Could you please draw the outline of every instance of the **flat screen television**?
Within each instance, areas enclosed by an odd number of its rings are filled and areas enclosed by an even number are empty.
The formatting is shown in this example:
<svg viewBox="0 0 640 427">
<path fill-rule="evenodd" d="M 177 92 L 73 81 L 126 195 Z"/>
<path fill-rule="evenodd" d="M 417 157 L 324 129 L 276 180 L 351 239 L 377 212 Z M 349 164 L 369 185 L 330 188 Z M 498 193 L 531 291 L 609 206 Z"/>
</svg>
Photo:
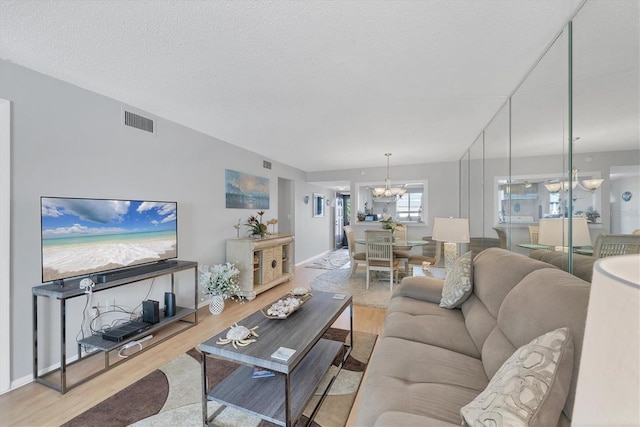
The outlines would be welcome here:
<svg viewBox="0 0 640 427">
<path fill-rule="evenodd" d="M 87 276 L 135 266 L 169 260 L 177 257 L 177 202 L 51 197 L 41 197 L 41 250 L 42 282 L 58 281 L 79 276 Z"/>
</svg>

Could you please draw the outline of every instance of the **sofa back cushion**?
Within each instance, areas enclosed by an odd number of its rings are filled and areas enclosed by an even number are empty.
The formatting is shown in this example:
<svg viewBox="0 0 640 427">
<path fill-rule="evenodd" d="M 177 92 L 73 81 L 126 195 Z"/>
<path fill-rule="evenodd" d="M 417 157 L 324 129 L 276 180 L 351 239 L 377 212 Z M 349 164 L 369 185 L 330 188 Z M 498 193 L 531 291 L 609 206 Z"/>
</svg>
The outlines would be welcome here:
<svg viewBox="0 0 640 427">
<path fill-rule="evenodd" d="M 563 252 L 546 250 L 547 249 L 538 249 L 530 252 L 529 257 L 551 264 L 565 271 L 568 271 L 568 254 Z M 572 254 L 573 264 L 573 269 L 572 274 L 590 283 L 592 279 L 593 264 L 597 259 L 596 257 L 578 254 Z"/>
<path fill-rule="evenodd" d="M 499 311 L 505 297 L 520 281 L 530 273 L 538 269 L 551 268 L 548 264 L 510 251 L 498 248 L 489 248 L 478 254 L 473 261 L 473 294 L 463 303 L 462 308 L 466 326 L 477 348 L 481 351 L 489 334 L 495 327 Z"/>
<path fill-rule="evenodd" d="M 487 375 L 490 379 L 516 349 L 545 333 L 559 328 L 568 327 L 573 335 L 574 347 L 574 363 L 570 389 L 564 409 L 565 416 L 571 419 L 583 339 L 590 289 L 590 284 L 556 268 L 546 268 L 533 271 L 520 281 L 504 299 L 497 318 L 497 324 L 487 338 L 482 349 L 482 360 Z"/>
</svg>

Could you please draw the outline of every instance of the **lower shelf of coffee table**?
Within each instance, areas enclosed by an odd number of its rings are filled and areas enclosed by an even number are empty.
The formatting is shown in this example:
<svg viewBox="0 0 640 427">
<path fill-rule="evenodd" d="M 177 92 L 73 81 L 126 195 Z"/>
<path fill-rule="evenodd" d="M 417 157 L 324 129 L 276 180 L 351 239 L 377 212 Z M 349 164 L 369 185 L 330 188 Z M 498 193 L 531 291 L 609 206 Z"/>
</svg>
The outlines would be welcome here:
<svg viewBox="0 0 640 427">
<path fill-rule="evenodd" d="M 266 420 L 282 426 L 286 426 L 285 387 L 285 376 L 281 374 L 264 378 L 251 378 L 255 368 L 249 366 L 241 366 L 207 394 L 208 399 L 232 407 L 246 411 Z M 291 413 L 293 421 L 297 420 L 302 414 L 306 406 L 315 392 L 321 380 L 344 345 L 344 343 L 324 339 L 320 339 L 290 375 L 290 385 Z"/>
</svg>

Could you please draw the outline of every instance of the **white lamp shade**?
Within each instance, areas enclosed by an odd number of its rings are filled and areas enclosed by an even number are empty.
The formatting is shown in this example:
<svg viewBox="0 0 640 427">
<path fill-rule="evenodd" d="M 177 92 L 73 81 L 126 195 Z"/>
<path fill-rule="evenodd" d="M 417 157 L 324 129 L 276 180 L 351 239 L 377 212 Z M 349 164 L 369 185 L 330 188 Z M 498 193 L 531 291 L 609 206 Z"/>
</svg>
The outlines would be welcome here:
<svg viewBox="0 0 640 427">
<path fill-rule="evenodd" d="M 547 183 L 549 184 L 545 184 L 545 188 L 550 192 L 555 192 L 559 191 L 562 185 L 561 183 Z"/>
<path fill-rule="evenodd" d="M 569 229 L 568 218 L 551 218 L 547 219 L 541 219 L 539 223 L 539 227 L 538 244 L 553 246 L 568 246 L 569 242 Z M 572 246 L 589 246 L 592 244 L 588 226 L 587 219 L 582 217 L 576 217 L 572 219 L 573 230 Z"/>
<path fill-rule="evenodd" d="M 576 398 L 571 425 L 580 426 L 640 426 L 640 255 L 625 255 L 600 259 L 594 264 L 594 268 L 581 358 L 577 383 Z"/>
<path fill-rule="evenodd" d="M 436 241 L 456 243 L 467 243 L 470 241 L 469 236 L 469 223 L 467 218 L 441 218 L 435 217 L 432 235 L 432 239 Z"/>
<path fill-rule="evenodd" d="M 584 180 L 583 183 L 584 187 L 592 191 L 600 187 L 600 186 L 604 180 L 602 179 L 590 179 L 588 180 Z"/>
</svg>

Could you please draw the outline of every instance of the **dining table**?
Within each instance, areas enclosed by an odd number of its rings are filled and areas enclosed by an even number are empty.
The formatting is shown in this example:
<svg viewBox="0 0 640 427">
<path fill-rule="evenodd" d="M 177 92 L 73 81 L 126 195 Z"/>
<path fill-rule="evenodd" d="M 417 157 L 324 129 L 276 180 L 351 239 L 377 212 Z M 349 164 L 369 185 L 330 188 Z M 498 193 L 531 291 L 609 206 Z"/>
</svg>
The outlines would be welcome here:
<svg viewBox="0 0 640 427">
<path fill-rule="evenodd" d="M 541 249 L 553 250 L 554 248 L 553 246 L 547 245 L 527 243 L 518 243 L 517 246 L 523 248 L 532 250 Z M 574 247 L 572 252 L 584 255 L 593 255 L 593 246 L 582 246 L 580 247 Z"/>
<path fill-rule="evenodd" d="M 409 240 L 395 239 L 393 242 L 394 249 L 410 249 L 414 247 L 420 246 L 424 246 L 430 243 L 430 241 L 424 240 Z M 354 240 L 358 244 L 366 244 L 366 238 L 358 238 Z"/>
</svg>

